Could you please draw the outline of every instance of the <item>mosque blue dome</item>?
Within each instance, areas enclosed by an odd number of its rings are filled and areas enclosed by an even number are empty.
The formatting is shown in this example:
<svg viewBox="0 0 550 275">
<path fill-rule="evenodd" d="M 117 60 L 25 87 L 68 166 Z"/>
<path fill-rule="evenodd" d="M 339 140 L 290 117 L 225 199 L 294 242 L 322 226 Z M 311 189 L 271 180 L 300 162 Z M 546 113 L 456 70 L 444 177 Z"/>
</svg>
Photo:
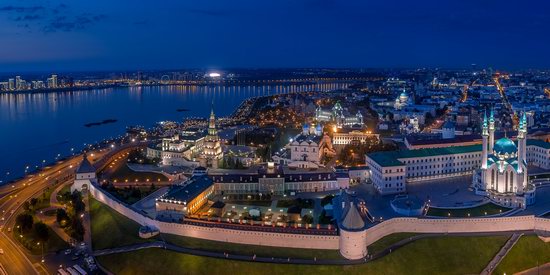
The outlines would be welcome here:
<svg viewBox="0 0 550 275">
<path fill-rule="evenodd" d="M 497 154 L 502 155 L 508 153 L 509 155 L 517 153 L 517 147 L 513 141 L 508 138 L 502 138 L 498 140 L 497 140 L 494 146 L 494 150 Z"/>
</svg>

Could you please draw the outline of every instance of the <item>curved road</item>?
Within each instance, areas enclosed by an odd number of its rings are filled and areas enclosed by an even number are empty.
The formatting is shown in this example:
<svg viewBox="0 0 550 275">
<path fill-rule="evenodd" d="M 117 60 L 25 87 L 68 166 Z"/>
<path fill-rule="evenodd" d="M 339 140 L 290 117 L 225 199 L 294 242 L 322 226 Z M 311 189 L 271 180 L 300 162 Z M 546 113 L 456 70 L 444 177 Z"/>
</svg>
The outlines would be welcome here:
<svg viewBox="0 0 550 275">
<path fill-rule="evenodd" d="M 57 184 L 74 178 L 74 173 L 83 158 L 80 154 L 71 158 L 44 169 L 32 175 L 30 175 L 14 183 L 0 186 L 0 248 L 4 250 L 4 254 L 0 256 L 0 272 L 5 272 L 8 274 L 32 274 L 47 273 L 40 262 L 40 256 L 30 255 L 13 239 L 13 230 L 15 226 L 15 218 L 20 211 L 24 202 L 42 193 L 48 187 L 52 188 Z M 128 146 L 121 146 L 113 150 L 103 150 L 89 152 L 92 157 L 92 163 L 98 162 L 100 166 L 104 156 L 110 157 L 117 154 L 119 150 L 126 150 L 133 145 L 128 143 Z"/>
</svg>

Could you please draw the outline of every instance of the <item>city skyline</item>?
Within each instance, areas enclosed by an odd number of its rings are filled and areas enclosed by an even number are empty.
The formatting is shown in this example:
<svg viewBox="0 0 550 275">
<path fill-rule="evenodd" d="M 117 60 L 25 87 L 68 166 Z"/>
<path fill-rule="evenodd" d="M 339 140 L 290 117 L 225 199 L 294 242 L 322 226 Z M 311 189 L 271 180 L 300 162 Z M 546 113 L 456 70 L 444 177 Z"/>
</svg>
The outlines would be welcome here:
<svg viewBox="0 0 550 275">
<path fill-rule="evenodd" d="M 340 67 L 385 68 L 394 67 L 441 67 L 462 68 L 474 63 L 484 67 L 496 67 L 506 69 L 535 68 L 547 68 L 550 60 L 544 53 L 544 46 L 547 42 L 549 18 L 544 13 L 549 3 L 537 0 L 529 5 L 521 5 L 512 1 L 463 1 L 456 3 L 394 1 L 387 3 L 365 3 L 361 1 L 338 2 L 334 1 L 272 1 L 266 2 L 244 1 L 235 2 L 211 1 L 196 3 L 167 2 L 163 5 L 152 5 L 146 1 L 118 1 L 112 4 L 105 1 L 67 3 L 63 1 L 42 2 L 38 1 L 5 1 L 0 8 L 0 21 L 3 25 L 2 36 L 4 50 L 0 54 L 0 72 L 48 71 L 142 70 L 155 69 L 201 68 Z"/>
</svg>

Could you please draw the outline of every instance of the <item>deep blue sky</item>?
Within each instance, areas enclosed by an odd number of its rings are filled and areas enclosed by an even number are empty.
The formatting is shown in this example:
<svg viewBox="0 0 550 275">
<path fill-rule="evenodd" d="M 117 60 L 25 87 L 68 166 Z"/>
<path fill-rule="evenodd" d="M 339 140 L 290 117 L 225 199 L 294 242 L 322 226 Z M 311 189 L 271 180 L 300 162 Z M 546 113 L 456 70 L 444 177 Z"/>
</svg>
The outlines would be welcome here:
<svg viewBox="0 0 550 275">
<path fill-rule="evenodd" d="M 400 1 L 336 0 L 202 0 L 198 1 L 164 0 L 1 0 L 0 5 L 0 71 L 42 71 L 146 69 L 249 67 L 468 67 L 471 63 L 498 68 L 550 68 L 550 1 L 520 1 L 450 0 L 424 1 L 404 0 Z"/>
</svg>

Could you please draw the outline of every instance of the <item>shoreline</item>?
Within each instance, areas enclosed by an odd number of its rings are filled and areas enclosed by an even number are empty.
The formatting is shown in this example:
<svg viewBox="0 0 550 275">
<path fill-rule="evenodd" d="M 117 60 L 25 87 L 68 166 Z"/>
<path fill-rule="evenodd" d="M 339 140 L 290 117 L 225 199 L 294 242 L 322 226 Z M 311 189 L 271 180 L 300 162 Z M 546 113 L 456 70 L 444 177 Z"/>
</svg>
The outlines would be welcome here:
<svg viewBox="0 0 550 275">
<path fill-rule="evenodd" d="M 123 84 L 107 84 L 95 86 L 79 87 L 49 88 L 32 90 L 10 91 L 0 91 L 0 95 L 9 94 L 19 95 L 28 94 L 39 94 L 60 93 L 86 91 L 98 89 L 121 88 L 158 87 L 175 86 L 196 86 L 200 87 L 211 86 L 237 87 L 248 86 L 273 86 L 282 85 L 286 86 L 295 85 L 315 85 L 329 83 L 348 83 L 352 86 L 352 82 L 369 80 L 367 78 L 358 78 L 354 79 L 339 79 L 317 80 L 291 81 L 293 80 L 273 80 L 265 81 L 261 80 L 247 81 L 224 81 L 200 83 L 170 83 L 164 84 L 160 83 L 135 85 Z"/>
</svg>

